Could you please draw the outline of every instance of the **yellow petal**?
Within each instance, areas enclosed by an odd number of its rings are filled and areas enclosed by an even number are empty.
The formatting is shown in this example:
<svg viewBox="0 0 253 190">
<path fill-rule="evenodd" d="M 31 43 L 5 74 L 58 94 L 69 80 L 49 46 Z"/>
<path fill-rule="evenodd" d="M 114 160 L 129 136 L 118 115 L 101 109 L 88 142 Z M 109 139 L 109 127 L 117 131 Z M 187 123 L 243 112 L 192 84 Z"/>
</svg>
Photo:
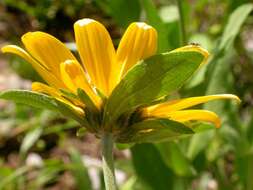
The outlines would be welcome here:
<svg viewBox="0 0 253 190">
<path fill-rule="evenodd" d="M 22 37 L 22 41 L 24 44 L 29 53 L 37 60 L 49 69 L 56 77 L 60 79 L 60 63 L 61 63 L 69 59 L 74 60 L 76 59 L 73 55 L 64 44 L 54 37 L 46 33 L 37 31 L 39 32 L 29 32 L 23 35 Z"/>
<path fill-rule="evenodd" d="M 108 32 L 104 26 L 100 23 L 94 20 L 90 19 L 84 19 L 77 21 L 74 25 L 75 36 L 78 50 L 83 64 L 91 79 L 91 81 L 105 96 L 109 96 L 111 91 L 112 87 L 111 83 L 116 83 L 112 79 L 113 72 L 115 72 L 113 67 L 115 64 L 115 50 L 112 41 Z"/>
<path fill-rule="evenodd" d="M 176 100 L 174 100 L 163 103 L 146 108 L 146 113 L 147 111 L 149 115 L 154 115 L 163 113 L 167 113 L 180 110 L 194 106 L 200 104 L 214 100 L 225 99 L 233 99 L 239 102 L 240 102 L 240 100 L 237 96 L 230 94 L 221 94 L 219 95 L 212 95 L 196 97 L 187 98 Z"/>
<path fill-rule="evenodd" d="M 33 67 L 46 82 L 52 86 L 56 88 L 65 88 L 65 85 L 49 71 L 47 67 L 43 65 L 36 60 L 29 54 L 23 49 L 17 46 L 13 45 L 9 45 L 2 47 L 1 51 L 4 53 L 10 53 L 15 54 L 21 57 L 30 63 Z"/>
<path fill-rule="evenodd" d="M 95 93 L 91 86 L 88 82 L 86 78 L 85 73 L 82 68 L 81 66 L 77 61 L 73 60 L 68 60 L 62 63 L 61 63 L 60 67 L 62 79 L 66 86 L 74 93 L 76 93 L 78 88 L 79 88 L 83 89 L 92 100 L 93 101 L 95 105 L 99 106 L 101 103 L 100 99 Z"/>
<path fill-rule="evenodd" d="M 171 52 L 178 52 L 183 51 L 185 52 L 190 51 L 194 51 L 200 53 L 204 56 L 204 60 L 202 61 L 201 65 L 207 63 L 208 58 L 209 56 L 209 52 L 200 46 L 198 45 L 186 45 L 188 46 L 184 46 L 176 49 Z"/>
<path fill-rule="evenodd" d="M 84 115 L 84 110 L 79 107 L 73 104 L 73 103 L 66 99 L 62 96 L 60 91 L 56 90 L 56 89 L 42 83 L 38 82 L 33 82 L 32 85 L 32 90 L 37 92 L 46 94 L 53 97 L 62 102 L 65 104 L 69 105 L 74 111 L 81 115 Z"/>
<path fill-rule="evenodd" d="M 127 29 L 120 42 L 119 46 L 117 50 L 117 62 L 120 66 L 120 76 L 118 77 L 122 78 L 125 73 L 134 65 L 140 60 L 144 59 L 155 54 L 157 49 L 157 34 L 156 30 L 152 27 L 144 23 L 140 22 L 135 22 L 130 25 Z"/>
<path fill-rule="evenodd" d="M 56 90 L 56 89 L 49 86 L 45 84 L 38 82 L 33 82 L 32 85 L 32 91 L 34 91 L 46 94 L 52 96 L 56 98 L 62 98 L 60 91 Z"/>
<path fill-rule="evenodd" d="M 184 123 L 184 122 L 196 120 L 197 121 L 204 121 L 213 123 L 217 128 L 219 128 L 221 124 L 220 118 L 213 112 L 205 110 L 183 110 L 185 111 L 180 111 L 172 112 L 166 115 L 162 115 L 159 117 L 165 117 L 170 119 L 173 120 Z"/>
</svg>

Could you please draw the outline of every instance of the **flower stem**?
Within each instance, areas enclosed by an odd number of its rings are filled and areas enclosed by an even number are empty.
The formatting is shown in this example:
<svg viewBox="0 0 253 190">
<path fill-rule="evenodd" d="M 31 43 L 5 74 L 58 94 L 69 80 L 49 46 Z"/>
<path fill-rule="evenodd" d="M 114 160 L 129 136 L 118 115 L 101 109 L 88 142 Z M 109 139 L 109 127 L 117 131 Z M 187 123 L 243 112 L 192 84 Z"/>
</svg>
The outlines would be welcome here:
<svg viewBox="0 0 253 190">
<path fill-rule="evenodd" d="M 103 170 L 104 178 L 106 190 L 116 190 L 116 184 L 114 172 L 114 168 L 113 153 L 113 138 L 112 134 L 108 133 L 105 133 L 102 137 L 101 141 L 102 147 L 102 152 Z"/>
<path fill-rule="evenodd" d="M 177 5 L 180 19 L 179 17 L 180 36 L 181 46 L 186 45 L 187 41 L 185 26 L 184 17 L 183 9 L 182 4 L 182 0 L 177 0 Z"/>
</svg>

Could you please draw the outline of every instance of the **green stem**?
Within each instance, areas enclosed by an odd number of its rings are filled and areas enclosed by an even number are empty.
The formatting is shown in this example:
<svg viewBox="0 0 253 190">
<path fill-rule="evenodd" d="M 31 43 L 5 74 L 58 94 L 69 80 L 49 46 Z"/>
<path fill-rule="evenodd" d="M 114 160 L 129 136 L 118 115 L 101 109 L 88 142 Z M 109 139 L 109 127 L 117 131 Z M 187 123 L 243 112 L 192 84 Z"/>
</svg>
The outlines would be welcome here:
<svg viewBox="0 0 253 190">
<path fill-rule="evenodd" d="M 113 153 L 113 137 L 111 133 L 105 133 L 102 137 L 101 141 L 102 147 L 102 152 L 103 170 L 104 178 L 106 190 L 116 190 L 116 184 L 114 172 L 114 168 Z"/>
<path fill-rule="evenodd" d="M 179 17 L 180 36 L 181 46 L 186 45 L 187 41 L 185 26 L 184 17 L 183 9 L 182 4 L 182 0 L 177 0 L 177 5 L 180 19 Z"/>
</svg>

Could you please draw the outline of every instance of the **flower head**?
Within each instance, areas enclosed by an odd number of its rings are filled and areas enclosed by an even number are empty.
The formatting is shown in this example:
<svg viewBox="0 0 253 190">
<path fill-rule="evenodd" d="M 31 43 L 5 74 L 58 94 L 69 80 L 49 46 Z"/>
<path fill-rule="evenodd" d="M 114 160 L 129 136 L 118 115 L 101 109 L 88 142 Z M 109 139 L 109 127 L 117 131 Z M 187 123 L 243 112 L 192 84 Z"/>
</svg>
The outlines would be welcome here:
<svg viewBox="0 0 253 190">
<path fill-rule="evenodd" d="M 149 58 L 156 54 L 157 46 L 157 32 L 153 27 L 145 23 L 139 22 L 132 23 L 127 29 L 122 38 L 116 51 L 109 34 L 105 27 L 100 23 L 92 19 L 81 19 L 74 24 L 74 29 L 77 48 L 81 61 L 75 57 L 65 45 L 54 37 L 44 32 L 29 32 L 22 36 L 22 41 L 26 50 L 14 45 L 8 45 L 2 48 L 2 52 L 17 54 L 32 64 L 33 68 L 38 72 L 47 84 L 36 82 L 32 83 L 32 90 L 52 97 L 58 102 L 60 102 L 67 106 L 82 119 L 86 121 L 86 127 L 99 136 L 100 132 L 107 131 L 112 132 L 118 142 L 130 142 L 129 137 L 154 135 L 158 135 L 154 132 L 166 125 L 172 125 L 176 124 L 182 127 L 187 121 L 198 120 L 214 123 L 216 127 L 220 126 L 220 118 L 214 113 L 209 111 L 196 109 L 186 109 L 188 108 L 211 100 L 222 99 L 234 99 L 239 100 L 237 96 L 227 94 L 188 98 L 164 102 L 154 105 L 152 103 L 162 98 L 175 88 L 178 88 L 192 73 L 192 71 L 188 73 L 186 78 L 173 87 L 173 80 L 171 86 L 167 85 L 169 76 L 160 82 L 167 87 L 161 88 L 145 101 L 137 100 L 142 98 L 138 93 L 128 95 L 132 98 L 128 101 L 119 99 L 133 88 L 126 80 L 132 80 L 135 76 L 140 74 L 140 80 L 145 80 L 148 85 L 148 80 L 155 80 L 158 71 L 167 76 L 173 75 L 169 72 L 173 67 L 173 61 L 182 63 L 185 60 L 191 60 L 190 63 L 195 61 L 200 62 L 195 67 L 205 63 L 208 57 L 208 52 L 199 46 L 191 45 L 176 49 L 166 54 L 155 57 L 146 63 L 137 63 L 143 60 L 150 60 Z M 159 66 L 165 67 L 156 70 L 155 64 L 161 60 L 165 63 Z M 116 112 L 112 118 L 110 114 L 114 108 Z M 149 70 L 149 64 L 153 64 L 154 70 Z M 146 126 L 151 126 L 156 125 L 156 127 L 146 127 L 142 125 L 143 121 Z M 183 66 L 175 64 L 180 70 Z M 146 78 L 146 71 L 150 77 Z M 172 56 L 165 59 L 163 56 Z M 130 138 L 134 141 L 139 138 Z M 118 102 L 112 100 L 119 98 Z M 183 52 L 185 57 L 181 58 Z M 125 105 L 130 107 L 125 109 Z M 154 89 L 159 87 L 154 86 Z"/>
</svg>

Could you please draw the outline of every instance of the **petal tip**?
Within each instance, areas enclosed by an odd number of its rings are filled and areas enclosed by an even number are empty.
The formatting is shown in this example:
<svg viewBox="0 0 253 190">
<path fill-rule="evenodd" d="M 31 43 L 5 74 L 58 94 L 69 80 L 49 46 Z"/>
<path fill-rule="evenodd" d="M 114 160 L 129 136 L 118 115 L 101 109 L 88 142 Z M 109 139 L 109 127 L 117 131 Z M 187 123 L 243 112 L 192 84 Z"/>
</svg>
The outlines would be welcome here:
<svg viewBox="0 0 253 190">
<path fill-rule="evenodd" d="M 24 34 L 21 36 L 21 38 L 22 42 L 23 42 L 33 34 L 33 32 L 28 32 Z"/>
<path fill-rule="evenodd" d="M 209 53 L 208 51 L 200 46 L 195 46 L 192 48 L 196 48 L 198 51 L 199 49 L 199 51 L 205 58 L 206 60 L 208 58 L 210 54 Z"/>
<path fill-rule="evenodd" d="M 202 48 L 200 45 L 190 44 L 192 45 L 187 45 L 176 49 L 171 52 L 189 51 L 193 51 L 198 52 L 204 56 L 204 60 L 203 63 L 207 63 L 206 62 L 210 54 L 209 53 L 206 49 Z"/>
<path fill-rule="evenodd" d="M 234 95 L 233 96 L 234 98 L 239 105 L 242 101 L 238 96 Z"/>
<path fill-rule="evenodd" d="M 35 40 L 39 40 L 41 37 L 50 36 L 51 36 L 51 35 L 45 32 L 39 31 L 36 31 L 32 32 L 28 32 L 22 35 L 21 40 L 25 45 L 29 40 L 31 40 L 35 38 Z"/>
<path fill-rule="evenodd" d="M 224 96 L 226 98 L 231 99 L 236 101 L 236 103 L 240 104 L 242 101 L 238 96 L 231 94 L 225 94 L 221 95 Z"/>
<path fill-rule="evenodd" d="M 153 28 L 153 27 L 149 25 L 144 22 L 134 22 L 136 23 L 132 23 L 134 24 L 138 27 L 143 29 L 146 30 Z"/>
<path fill-rule="evenodd" d="M 1 47 L 1 49 L 0 49 L 2 53 L 8 53 L 8 46 L 10 45 L 6 45 L 6 46 Z"/>
<path fill-rule="evenodd" d="M 10 53 L 18 55 L 22 57 L 22 55 L 25 57 L 27 53 L 20 47 L 15 45 L 6 45 L 2 47 L 1 48 L 1 52 L 4 53 Z"/>
<path fill-rule="evenodd" d="M 74 27 L 77 26 L 78 26 L 82 27 L 90 24 L 96 22 L 94 19 L 86 18 L 82 19 L 81 19 L 77 21 L 74 23 Z"/>
<path fill-rule="evenodd" d="M 3 53 L 13 53 L 13 49 L 16 49 L 21 48 L 15 45 L 4 45 L 6 46 L 1 47 L 0 51 Z"/>
</svg>

